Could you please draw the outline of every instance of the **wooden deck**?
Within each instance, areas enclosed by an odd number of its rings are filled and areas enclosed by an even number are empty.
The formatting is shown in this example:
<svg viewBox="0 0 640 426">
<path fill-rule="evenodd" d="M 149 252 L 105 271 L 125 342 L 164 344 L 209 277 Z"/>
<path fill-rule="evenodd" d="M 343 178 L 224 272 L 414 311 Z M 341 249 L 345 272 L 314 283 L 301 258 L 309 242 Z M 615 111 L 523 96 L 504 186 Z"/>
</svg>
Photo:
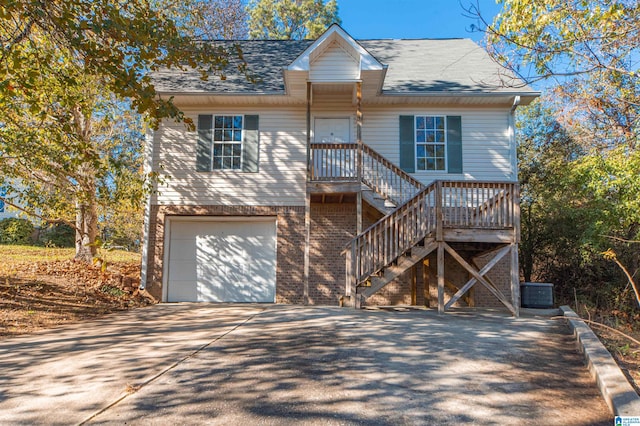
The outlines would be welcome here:
<svg viewBox="0 0 640 426">
<path fill-rule="evenodd" d="M 369 296 L 431 253 L 437 251 L 438 309 L 442 313 L 477 283 L 483 285 L 514 314 L 518 315 L 519 284 L 517 250 L 520 232 L 519 187 L 516 182 L 492 181 L 435 181 L 426 187 L 366 145 L 350 144 L 311 144 L 309 154 L 308 193 L 358 192 L 363 184 L 394 205 L 395 209 L 365 230 L 361 230 L 361 220 L 359 216 L 358 234 L 345 250 L 346 258 L 346 282 L 345 295 L 358 307 L 363 298 Z M 448 303 L 444 304 L 444 255 L 445 251 L 473 277 L 464 284 Z M 453 243 L 490 244 L 493 257 L 480 271 L 451 247 Z M 508 254 L 511 260 L 511 301 L 486 277 L 487 272 Z M 360 217 L 362 197 L 358 195 L 358 214 Z"/>
</svg>

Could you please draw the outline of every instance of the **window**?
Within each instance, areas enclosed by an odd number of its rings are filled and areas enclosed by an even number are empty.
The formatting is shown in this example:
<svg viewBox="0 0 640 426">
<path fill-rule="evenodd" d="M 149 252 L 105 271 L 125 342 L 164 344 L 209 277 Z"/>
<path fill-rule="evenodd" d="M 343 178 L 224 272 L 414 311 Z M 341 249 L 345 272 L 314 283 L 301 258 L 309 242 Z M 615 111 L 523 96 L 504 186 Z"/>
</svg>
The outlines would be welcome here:
<svg viewBox="0 0 640 426">
<path fill-rule="evenodd" d="M 416 162 L 416 171 L 442 171 L 446 170 L 446 118 L 443 116 L 415 116 L 415 123 Z"/>
<path fill-rule="evenodd" d="M 242 168 L 242 146 L 243 116 L 218 116 L 216 115 L 214 119 L 213 138 L 213 153 L 212 157 L 213 161 L 212 170 L 238 170 Z"/>
<path fill-rule="evenodd" d="M 259 115 L 217 115 L 203 114 L 198 116 L 196 158 L 196 170 L 202 172 L 210 172 L 216 170 L 230 170 L 253 173 L 259 173 Z"/>
<path fill-rule="evenodd" d="M 6 197 L 6 192 L 5 188 L 1 187 L 0 188 L 0 213 L 4 213 L 5 211 L 5 206 L 4 197 Z"/>
</svg>

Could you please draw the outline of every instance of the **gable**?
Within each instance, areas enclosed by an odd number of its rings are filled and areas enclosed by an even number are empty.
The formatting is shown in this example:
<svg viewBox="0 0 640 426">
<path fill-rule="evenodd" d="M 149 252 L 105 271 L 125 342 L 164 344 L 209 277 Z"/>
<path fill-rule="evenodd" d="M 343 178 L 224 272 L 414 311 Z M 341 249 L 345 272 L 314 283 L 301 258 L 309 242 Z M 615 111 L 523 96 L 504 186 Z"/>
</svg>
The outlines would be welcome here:
<svg viewBox="0 0 640 426">
<path fill-rule="evenodd" d="M 310 63 L 309 78 L 310 81 L 352 81 L 360 79 L 360 75 L 359 58 L 354 57 L 353 52 L 349 52 L 337 42 L 333 41 L 320 55 L 312 59 Z"/>
</svg>

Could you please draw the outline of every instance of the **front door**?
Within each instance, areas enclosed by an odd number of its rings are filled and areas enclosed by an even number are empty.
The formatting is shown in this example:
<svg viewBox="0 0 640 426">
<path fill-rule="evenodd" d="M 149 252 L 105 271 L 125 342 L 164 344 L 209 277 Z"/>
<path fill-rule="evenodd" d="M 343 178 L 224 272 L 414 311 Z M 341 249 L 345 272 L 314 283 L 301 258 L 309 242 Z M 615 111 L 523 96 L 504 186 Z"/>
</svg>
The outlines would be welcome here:
<svg viewBox="0 0 640 426">
<path fill-rule="evenodd" d="M 316 118 L 314 124 L 314 144 L 336 144 L 336 147 L 315 147 L 313 150 L 314 155 L 313 160 L 313 173 L 315 179 L 328 180 L 351 178 L 355 177 L 355 152 L 353 146 L 337 145 L 340 144 L 349 144 L 350 140 L 350 118 Z"/>
<path fill-rule="evenodd" d="M 314 143 L 350 143 L 350 118 L 315 118 L 314 135 Z"/>
</svg>

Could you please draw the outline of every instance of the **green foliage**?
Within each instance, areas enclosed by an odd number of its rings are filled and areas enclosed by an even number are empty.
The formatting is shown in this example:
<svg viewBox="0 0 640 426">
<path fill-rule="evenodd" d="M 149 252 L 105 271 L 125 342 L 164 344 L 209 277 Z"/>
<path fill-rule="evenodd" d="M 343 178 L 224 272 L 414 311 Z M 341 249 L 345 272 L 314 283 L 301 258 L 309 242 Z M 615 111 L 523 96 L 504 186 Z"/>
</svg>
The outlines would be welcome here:
<svg viewBox="0 0 640 426">
<path fill-rule="evenodd" d="M 29 220 L 20 218 L 7 218 L 0 221 L 0 244 L 7 244 L 28 245 L 33 243 L 32 236 L 34 232 L 34 226 Z"/>
<path fill-rule="evenodd" d="M 544 99 L 522 110 L 519 116 L 519 155 L 522 192 L 522 241 L 520 249 L 521 265 L 526 280 L 555 282 L 559 301 L 573 304 L 575 288 L 581 302 L 596 309 L 634 309 L 635 301 L 627 280 L 614 264 L 601 255 L 611 247 L 632 273 L 637 273 L 640 267 L 640 252 L 626 241 L 640 239 L 640 153 L 623 145 L 606 150 L 585 147 L 572 137 L 570 130 L 561 125 L 556 118 L 560 114 Z"/>
<path fill-rule="evenodd" d="M 333 23 L 341 23 L 338 14 L 337 0 L 330 0 L 326 3 L 322 0 L 251 0 L 248 5 L 249 19 L 249 37 L 255 39 L 316 39 Z"/>
<path fill-rule="evenodd" d="M 640 2 L 624 0 L 561 0 L 500 0 L 504 8 L 491 25 L 487 25 L 487 48 L 494 59 L 531 83 L 541 79 L 554 78 L 556 100 L 563 123 L 570 130 L 575 140 L 588 146 L 606 149 L 623 144 L 634 150 L 638 147 L 640 131 L 640 45 Z"/>
<path fill-rule="evenodd" d="M 41 231 L 38 240 L 39 243 L 47 247 L 57 247 L 59 248 L 74 247 L 75 243 L 75 229 L 67 224 L 61 223 L 57 224 L 51 225 Z"/>
<path fill-rule="evenodd" d="M 134 109 L 147 114 L 155 122 L 164 117 L 183 118 L 182 113 L 167 99 L 157 96 L 147 72 L 163 67 L 186 68 L 200 68 L 203 78 L 219 71 L 226 63 L 226 52 L 215 46 L 199 43 L 180 30 L 173 18 L 171 9 L 154 7 L 146 0 L 115 1 L 71 0 L 45 3 L 39 0 L 11 0 L 0 5 L 0 42 L 3 47 L 0 59 L 0 100 L 13 98 L 16 91 L 31 90 L 38 87 L 41 73 L 49 74 L 60 65 L 58 53 L 81 67 L 85 75 L 94 77 L 103 90 L 131 100 Z M 74 76 L 62 74 L 57 80 L 60 87 L 67 83 L 75 84 Z M 27 107 L 33 115 L 45 113 L 42 109 Z"/>
<path fill-rule="evenodd" d="M 638 76 L 638 61 L 630 60 L 638 53 L 640 37 L 640 28 L 637 24 L 640 17 L 640 5 L 637 1 L 620 0 L 499 0 L 503 5 L 503 9 L 487 29 L 489 46 L 500 61 L 510 65 L 517 70 L 521 70 L 531 65 L 539 76 L 590 74 L 596 71 L 625 74 L 631 76 Z"/>
<path fill-rule="evenodd" d="M 122 297 L 126 295 L 127 293 L 121 289 L 113 286 L 107 285 L 103 285 L 100 289 L 101 292 L 108 295 L 115 297 Z"/>
</svg>

